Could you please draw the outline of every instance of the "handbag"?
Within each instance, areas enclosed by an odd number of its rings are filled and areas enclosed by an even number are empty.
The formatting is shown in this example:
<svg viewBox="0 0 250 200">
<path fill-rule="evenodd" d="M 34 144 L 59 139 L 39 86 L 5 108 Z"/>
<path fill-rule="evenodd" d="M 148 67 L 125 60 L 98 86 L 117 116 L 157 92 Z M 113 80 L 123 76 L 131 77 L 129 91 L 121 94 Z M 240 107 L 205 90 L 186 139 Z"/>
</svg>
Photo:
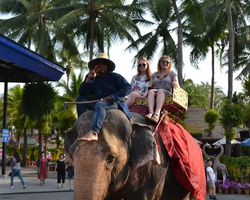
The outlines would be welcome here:
<svg viewBox="0 0 250 200">
<path fill-rule="evenodd" d="M 13 171 L 11 171 L 8 176 L 11 176 L 12 172 Z M 15 172 L 14 177 L 17 176 L 17 172 Z"/>
</svg>

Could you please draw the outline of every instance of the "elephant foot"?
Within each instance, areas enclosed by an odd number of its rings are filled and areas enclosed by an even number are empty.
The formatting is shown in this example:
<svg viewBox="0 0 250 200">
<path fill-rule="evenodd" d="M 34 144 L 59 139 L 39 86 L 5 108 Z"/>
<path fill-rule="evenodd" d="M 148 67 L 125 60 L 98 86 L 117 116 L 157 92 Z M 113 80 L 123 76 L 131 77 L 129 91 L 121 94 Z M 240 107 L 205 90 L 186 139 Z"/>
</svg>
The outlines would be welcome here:
<svg viewBox="0 0 250 200">
<path fill-rule="evenodd" d="M 87 134 L 80 138 L 77 139 L 80 141 L 94 141 L 98 140 L 98 133 L 96 131 L 92 130 L 90 130 Z"/>
</svg>

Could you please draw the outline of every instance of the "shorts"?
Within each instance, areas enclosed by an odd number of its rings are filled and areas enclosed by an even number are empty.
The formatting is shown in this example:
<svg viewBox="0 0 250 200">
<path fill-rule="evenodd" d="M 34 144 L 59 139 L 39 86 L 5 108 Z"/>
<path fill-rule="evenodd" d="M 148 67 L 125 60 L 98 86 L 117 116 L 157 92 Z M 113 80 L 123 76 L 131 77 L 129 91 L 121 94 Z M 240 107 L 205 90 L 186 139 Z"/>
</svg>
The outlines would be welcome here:
<svg viewBox="0 0 250 200">
<path fill-rule="evenodd" d="M 208 184 L 209 188 L 215 188 L 215 181 L 211 180 L 213 181 L 208 181 Z"/>
</svg>

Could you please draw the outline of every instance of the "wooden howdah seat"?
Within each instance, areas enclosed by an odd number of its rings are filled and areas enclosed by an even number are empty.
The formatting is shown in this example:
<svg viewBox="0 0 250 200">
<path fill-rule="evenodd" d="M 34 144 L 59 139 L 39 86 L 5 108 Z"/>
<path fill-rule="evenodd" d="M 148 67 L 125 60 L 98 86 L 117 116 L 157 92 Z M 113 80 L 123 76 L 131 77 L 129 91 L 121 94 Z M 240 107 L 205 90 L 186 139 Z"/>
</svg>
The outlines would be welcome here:
<svg viewBox="0 0 250 200">
<path fill-rule="evenodd" d="M 188 107 L 188 93 L 181 88 L 179 87 L 174 87 L 173 90 L 172 94 L 166 96 L 164 106 L 163 104 L 162 110 L 163 110 L 167 111 L 170 117 L 177 123 L 183 116 L 185 114 Z M 148 109 L 148 102 L 147 98 L 143 99 L 136 98 L 134 105 L 130 108 L 130 111 L 133 112 L 140 113 L 138 114 L 144 115 L 148 114 L 149 110 Z"/>
</svg>

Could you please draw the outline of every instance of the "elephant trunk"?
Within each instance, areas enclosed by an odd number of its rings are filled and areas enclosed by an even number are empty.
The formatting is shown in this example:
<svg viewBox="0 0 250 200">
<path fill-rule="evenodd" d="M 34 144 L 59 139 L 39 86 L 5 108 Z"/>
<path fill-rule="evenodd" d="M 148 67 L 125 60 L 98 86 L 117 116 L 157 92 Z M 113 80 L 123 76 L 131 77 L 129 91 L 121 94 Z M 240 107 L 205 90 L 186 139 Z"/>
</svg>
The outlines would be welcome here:
<svg viewBox="0 0 250 200">
<path fill-rule="evenodd" d="M 100 160 L 101 158 L 90 156 L 89 157 L 83 156 L 85 157 L 80 159 L 78 158 L 74 158 L 75 177 L 74 180 L 74 200 L 104 200 L 107 195 L 108 188 L 109 184 L 109 180 L 110 178 L 108 174 L 109 174 L 104 164 L 103 160 Z"/>
</svg>

